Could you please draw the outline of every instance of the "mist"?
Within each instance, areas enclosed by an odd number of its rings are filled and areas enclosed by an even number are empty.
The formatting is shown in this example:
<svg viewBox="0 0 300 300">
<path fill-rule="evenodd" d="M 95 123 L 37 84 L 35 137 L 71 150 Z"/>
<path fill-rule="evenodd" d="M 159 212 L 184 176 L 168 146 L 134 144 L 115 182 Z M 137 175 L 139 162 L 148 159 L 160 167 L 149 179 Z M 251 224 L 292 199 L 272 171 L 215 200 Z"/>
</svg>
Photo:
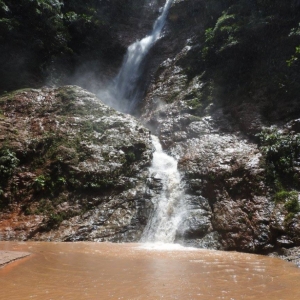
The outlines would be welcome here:
<svg viewBox="0 0 300 300">
<path fill-rule="evenodd" d="M 64 84 L 71 84 L 80 86 L 96 94 L 101 101 L 113 108 L 124 113 L 134 114 L 136 109 L 143 97 L 147 86 L 146 76 L 144 72 L 147 65 L 148 56 L 150 50 L 161 37 L 161 33 L 164 27 L 168 11 L 173 1 L 169 0 L 161 3 L 166 4 L 159 10 L 157 9 L 159 1 L 147 1 L 147 5 L 144 9 L 144 13 L 148 10 L 159 12 L 157 19 L 151 23 L 152 30 L 147 32 L 146 34 L 142 31 L 143 36 L 129 45 L 126 52 L 122 56 L 122 63 L 120 63 L 121 59 L 121 50 L 112 65 L 104 61 L 94 60 L 81 64 L 64 82 Z M 48 85 L 52 83 L 47 82 Z"/>
</svg>

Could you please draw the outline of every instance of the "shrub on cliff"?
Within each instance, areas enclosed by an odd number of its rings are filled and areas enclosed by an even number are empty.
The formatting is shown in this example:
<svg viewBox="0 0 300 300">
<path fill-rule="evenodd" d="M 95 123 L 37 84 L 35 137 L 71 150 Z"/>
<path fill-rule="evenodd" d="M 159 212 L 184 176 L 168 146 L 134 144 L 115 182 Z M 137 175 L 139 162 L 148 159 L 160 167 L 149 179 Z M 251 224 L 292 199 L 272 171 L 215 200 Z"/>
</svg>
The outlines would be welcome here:
<svg viewBox="0 0 300 300">
<path fill-rule="evenodd" d="M 300 111 L 298 101 L 300 88 L 299 55 L 298 51 L 299 39 L 300 1 L 266 1 L 233 0 L 224 2 L 222 7 L 209 22 L 205 21 L 206 27 L 200 29 L 193 39 L 195 45 L 182 62 L 181 66 L 190 78 L 200 75 L 203 82 L 213 82 L 213 96 L 226 105 L 238 105 L 242 103 L 255 103 L 263 118 L 269 121 L 279 120 L 288 120 L 292 117 L 297 117 Z M 206 6 L 214 6 L 208 2 Z M 199 17 L 198 22 L 202 22 Z"/>
<path fill-rule="evenodd" d="M 265 156 L 266 166 L 267 173 L 270 180 L 273 181 L 279 185 L 283 184 L 289 186 L 293 186 L 298 185 L 299 178 L 295 169 L 300 163 L 300 134 L 289 134 L 283 133 L 279 131 L 275 128 L 265 129 L 257 136 L 260 138 L 260 147 Z M 280 186 L 276 188 L 283 188 Z"/>
<path fill-rule="evenodd" d="M 19 161 L 16 157 L 14 152 L 13 152 L 8 149 L 2 148 L 0 151 L 0 175 L 1 183 L 5 180 L 7 180 L 13 173 L 13 172 L 18 165 Z"/>
<path fill-rule="evenodd" d="M 7 200 L 4 196 L 4 192 L 7 187 L 8 181 L 12 176 L 19 163 L 19 161 L 16 156 L 14 152 L 8 149 L 4 148 L 3 148 L 1 149 L 0 150 L 0 208 L 1 208 L 7 204 Z"/>
</svg>

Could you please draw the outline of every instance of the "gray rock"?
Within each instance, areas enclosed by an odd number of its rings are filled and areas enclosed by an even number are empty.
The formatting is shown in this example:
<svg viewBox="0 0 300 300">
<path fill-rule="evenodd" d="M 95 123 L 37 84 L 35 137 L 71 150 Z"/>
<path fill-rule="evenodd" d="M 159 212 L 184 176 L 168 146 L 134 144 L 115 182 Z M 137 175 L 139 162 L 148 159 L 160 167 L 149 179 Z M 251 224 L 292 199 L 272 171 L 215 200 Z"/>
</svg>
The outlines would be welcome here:
<svg viewBox="0 0 300 300">
<path fill-rule="evenodd" d="M 43 240 L 66 241 L 84 240 L 97 241 L 138 241 L 148 218 L 152 205 L 149 199 L 159 184 L 152 185 L 148 183 L 148 167 L 151 163 L 153 148 L 149 131 L 131 116 L 119 113 L 105 105 L 94 95 L 76 86 L 68 86 L 56 89 L 26 90 L 16 92 L 1 98 L 0 107 L 4 117 L 0 118 L 1 132 L 6 137 L 0 144 L 0 150 L 4 145 L 19 158 L 19 165 L 1 187 L 4 191 L 0 201 L 5 204 L 0 211 L 0 235 L 2 240 Z M 19 215 L 16 223 L 14 215 Z"/>
</svg>

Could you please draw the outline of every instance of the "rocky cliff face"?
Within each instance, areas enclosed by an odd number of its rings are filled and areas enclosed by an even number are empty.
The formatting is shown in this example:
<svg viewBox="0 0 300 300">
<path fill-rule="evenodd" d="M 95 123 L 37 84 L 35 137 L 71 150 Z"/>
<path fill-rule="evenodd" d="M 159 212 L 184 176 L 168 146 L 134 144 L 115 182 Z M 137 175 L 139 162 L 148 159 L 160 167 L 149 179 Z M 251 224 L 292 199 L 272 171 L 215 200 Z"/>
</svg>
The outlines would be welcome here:
<svg viewBox="0 0 300 300">
<path fill-rule="evenodd" d="M 1 123 L 0 150 L 0 176 L 1 180 L 0 201 L 0 240 L 46 240 L 69 241 L 80 240 L 103 241 L 137 241 L 146 223 L 151 202 L 146 191 L 147 168 L 151 162 L 152 154 L 152 147 L 149 131 L 130 116 L 121 114 L 109 108 L 93 95 L 75 86 L 69 86 L 56 89 L 21 90 L 0 98 Z"/>
<path fill-rule="evenodd" d="M 299 203 L 299 127 L 299 97 L 295 94 L 299 88 L 297 71 L 300 65 L 290 61 L 299 40 L 297 28 L 300 19 L 297 3 L 292 1 L 283 5 L 276 1 L 270 6 L 262 1 L 194 1 L 175 1 L 169 15 L 168 32 L 152 52 L 152 66 L 155 72 L 140 108 L 142 122 L 158 135 L 165 150 L 179 159 L 179 167 L 186 184 L 186 192 L 191 214 L 183 223 L 176 239 L 195 246 L 252 252 L 266 252 L 299 245 L 300 208 Z M 273 26 L 278 26 L 275 34 Z"/>
</svg>

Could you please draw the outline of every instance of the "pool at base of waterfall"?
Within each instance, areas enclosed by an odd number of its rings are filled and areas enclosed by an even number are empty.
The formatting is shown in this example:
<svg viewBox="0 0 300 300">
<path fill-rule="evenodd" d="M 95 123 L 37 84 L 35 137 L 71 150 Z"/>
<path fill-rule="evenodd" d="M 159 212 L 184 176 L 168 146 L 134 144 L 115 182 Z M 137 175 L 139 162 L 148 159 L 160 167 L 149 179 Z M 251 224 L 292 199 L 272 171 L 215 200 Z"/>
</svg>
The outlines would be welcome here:
<svg viewBox="0 0 300 300">
<path fill-rule="evenodd" d="M 249 299 L 272 300 L 276 299 L 295 300 L 300 298 L 300 291 L 298 287 L 300 280 L 300 269 L 293 265 L 279 259 L 242 253 L 201 250 L 173 245 L 153 244 L 127 244 L 93 243 L 84 242 L 74 243 L 18 242 L 0 242 L 0 249 L 7 251 L 25 251 L 33 254 L 26 258 L 16 261 L 0 269 L 0 299 L 12 300 L 29 299 L 47 300 L 52 299 L 90 299 L 198 299 L 207 300 L 226 299 L 230 300 Z"/>
</svg>

